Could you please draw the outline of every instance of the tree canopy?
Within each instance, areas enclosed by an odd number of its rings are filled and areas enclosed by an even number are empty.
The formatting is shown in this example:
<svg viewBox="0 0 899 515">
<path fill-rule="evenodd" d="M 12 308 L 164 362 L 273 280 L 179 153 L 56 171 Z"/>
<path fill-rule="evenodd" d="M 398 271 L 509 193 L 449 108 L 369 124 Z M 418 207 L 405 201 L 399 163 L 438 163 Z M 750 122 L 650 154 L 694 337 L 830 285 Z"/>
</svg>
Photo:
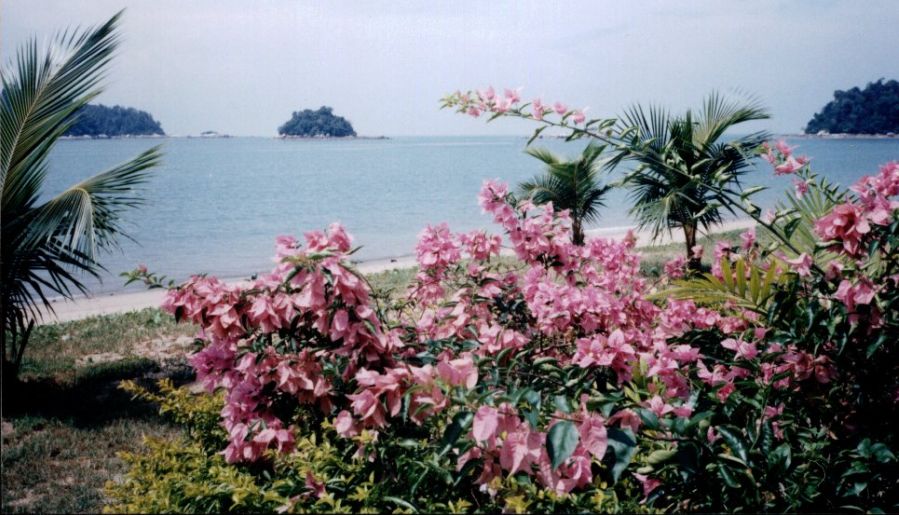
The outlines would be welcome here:
<svg viewBox="0 0 899 515">
<path fill-rule="evenodd" d="M 356 133 L 349 121 L 342 117 L 334 115 L 331 107 L 323 106 L 315 111 L 308 109 L 293 112 L 291 118 L 278 129 L 279 134 L 287 136 L 312 137 L 355 137 Z"/>
<path fill-rule="evenodd" d="M 65 136 L 111 136 L 160 135 L 165 134 L 159 122 L 154 119 L 149 113 L 131 107 L 115 106 L 110 107 L 100 104 L 88 104 L 82 108 L 75 123 L 66 131 Z"/>
<path fill-rule="evenodd" d="M 810 134 L 824 131 L 832 133 L 874 134 L 899 133 L 899 82 L 893 80 L 885 81 L 881 79 L 867 85 L 863 90 L 856 87 L 846 91 L 838 90 L 834 92 L 834 100 L 830 102 L 808 122 L 805 132 Z"/>
</svg>

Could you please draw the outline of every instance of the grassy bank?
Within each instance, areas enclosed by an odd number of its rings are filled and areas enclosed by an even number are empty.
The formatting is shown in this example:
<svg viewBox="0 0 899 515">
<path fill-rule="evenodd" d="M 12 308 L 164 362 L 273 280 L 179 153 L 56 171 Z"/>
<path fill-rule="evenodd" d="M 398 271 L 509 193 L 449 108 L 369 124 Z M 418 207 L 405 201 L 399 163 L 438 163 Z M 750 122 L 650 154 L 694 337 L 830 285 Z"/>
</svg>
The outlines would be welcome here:
<svg viewBox="0 0 899 515">
<path fill-rule="evenodd" d="M 21 385 L 15 392 L 3 391 L 2 512 L 97 512 L 104 504 L 103 487 L 107 481 L 116 479 L 124 468 L 116 453 L 139 450 L 144 435 L 173 436 L 179 431 L 158 415 L 155 407 L 133 399 L 116 387 L 121 380 L 134 379 L 147 386 L 164 377 L 170 377 L 181 383 L 192 381 L 192 374 L 184 359 L 192 350 L 196 327 L 186 324 L 176 324 L 172 318 L 155 307 L 125 314 L 109 315 L 37 327 L 24 359 Z M 381 295 L 401 296 L 414 278 L 416 269 L 408 268 L 372 274 L 368 278 L 374 290 Z M 642 272 L 649 277 L 658 277 L 666 261 L 683 252 L 681 244 L 642 248 Z M 712 256 L 715 240 L 739 241 L 739 230 L 700 239 L 707 256 Z M 511 266 L 517 265 L 514 258 L 502 257 Z"/>
</svg>

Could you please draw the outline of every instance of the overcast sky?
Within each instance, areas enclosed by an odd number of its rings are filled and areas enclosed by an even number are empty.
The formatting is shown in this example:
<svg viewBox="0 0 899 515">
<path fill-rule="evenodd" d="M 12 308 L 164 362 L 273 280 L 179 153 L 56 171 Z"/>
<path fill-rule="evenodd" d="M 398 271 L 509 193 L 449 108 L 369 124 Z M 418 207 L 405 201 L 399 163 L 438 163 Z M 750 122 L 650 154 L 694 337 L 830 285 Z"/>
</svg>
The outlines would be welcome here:
<svg viewBox="0 0 899 515">
<path fill-rule="evenodd" d="M 833 90 L 860 86 L 882 77 L 899 79 L 899 0 L 714 1 L 466 2 L 339 1 L 149 0 L 0 0 L 0 51 L 6 64 L 19 43 L 35 33 L 42 39 L 67 26 L 97 24 L 124 7 L 123 43 L 100 103 L 132 106 L 149 111 L 171 135 L 195 134 L 208 129 L 239 135 L 273 135 L 293 110 L 329 105 L 349 119 L 361 135 L 511 134 L 528 132 L 525 122 L 503 121 L 495 126 L 437 109 L 439 98 L 450 91 L 489 85 L 523 87 L 524 99 L 562 100 L 573 106 L 590 106 L 589 115 L 613 115 L 632 102 L 656 102 L 679 110 L 698 103 L 709 90 L 745 90 L 761 97 L 775 116 L 763 127 L 776 132 L 798 132 L 815 112 L 831 99 Z"/>
</svg>

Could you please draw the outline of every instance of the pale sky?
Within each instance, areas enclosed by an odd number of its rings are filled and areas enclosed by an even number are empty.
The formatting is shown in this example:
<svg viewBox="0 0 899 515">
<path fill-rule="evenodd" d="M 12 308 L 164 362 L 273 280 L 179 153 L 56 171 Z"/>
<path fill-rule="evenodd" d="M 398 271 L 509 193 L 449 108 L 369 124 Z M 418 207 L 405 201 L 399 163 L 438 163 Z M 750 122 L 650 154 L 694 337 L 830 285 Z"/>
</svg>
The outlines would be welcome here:
<svg viewBox="0 0 899 515">
<path fill-rule="evenodd" d="M 762 98 L 775 118 L 757 127 L 779 132 L 797 132 L 832 96 L 833 90 L 862 86 L 881 77 L 899 80 L 899 0 L 616 1 L 557 2 L 543 1 L 387 1 L 209 0 L 0 0 L 0 52 L 6 64 L 18 44 L 34 33 L 43 39 L 66 26 L 99 24 L 121 8 L 127 8 L 122 25 L 123 43 L 99 102 L 131 106 L 149 111 L 172 136 L 211 130 L 233 134 L 272 136 L 293 110 L 329 105 L 351 121 L 360 135 L 525 134 L 532 126 L 518 120 L 487 124 L 437 109 L 440 96 L 458 89 L 519 86 L 526 101 L 536 96 L 578 107 L 589 106 L 591 116 L 613 116 L 632 102 L 659 103 L 678 110 L 698 104 L 709 90 L 745 90 Z"/>
</svg>

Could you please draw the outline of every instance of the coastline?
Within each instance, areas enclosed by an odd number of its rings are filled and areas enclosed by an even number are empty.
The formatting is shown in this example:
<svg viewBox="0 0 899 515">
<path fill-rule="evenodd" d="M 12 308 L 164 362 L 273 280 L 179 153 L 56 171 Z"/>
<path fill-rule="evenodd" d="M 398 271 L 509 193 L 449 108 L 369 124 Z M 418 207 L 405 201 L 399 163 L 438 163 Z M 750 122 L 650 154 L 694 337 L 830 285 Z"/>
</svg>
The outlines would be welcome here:
<svg viewBox="0 0 899 515">
<path fill-rule="evenodd" d="M 885 134 L 841 133 L 815 134 L 787 134 L 775 135 L 775 138 L 810 139 L 835 140 L 850 140 L 857 139 L 874 140 L 895 139 L 899 138 L 899 134 Z"/>
<path fill-rule="evenodd" d="M 40 323 L 42 325 L 76 320 L 96 316 L 123 313 L 159 306 L 163 300 L 166 290 L 162 289 L 154 289 L 145 291 L 101 294 L 93 296 L 78 297 L 73 300 L 55 299 L 51 301 L 55 313 L 43 312 L 44 318 Z M 416 257 L 410 253 L 394 257 L 355 262 L 356 269 L 365 274 L 375 274 L 395 270 L 411 268 L 417 266 Z M 671 235 L 663 234 L 655 244 L 650 245 L 651 237 L 650 232 L 634 230 L 638 248 L 648 249 L 673 243 L 679 241 L 680 233 Z M 591 238 L 609 238 L 617 240 L 623 238 L 632 227 L 610 227 L 586 230 L 587 236 Z M 756 225 L 752 219 L 737 219 L 723 223 L 710 234 L 746 229 Z M 232 284 L 244 282 L 247 278 L 226 278 L 225 281 Z M 512 249 L 504 247 L 500 253 L 507 256 L 514 255 Z"/>
</svg>

